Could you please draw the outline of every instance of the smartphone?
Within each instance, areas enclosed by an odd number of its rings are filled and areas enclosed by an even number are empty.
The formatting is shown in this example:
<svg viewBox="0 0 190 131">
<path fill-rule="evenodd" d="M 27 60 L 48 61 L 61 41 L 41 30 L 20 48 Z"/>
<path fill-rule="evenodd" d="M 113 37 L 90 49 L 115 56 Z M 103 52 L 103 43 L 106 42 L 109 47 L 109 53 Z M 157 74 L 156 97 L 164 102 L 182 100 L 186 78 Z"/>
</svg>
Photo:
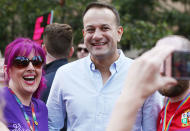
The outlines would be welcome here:
<svg viewBox="0 0 190 131">
<path fill-rule="evenodd" d="M 190 51 L 175 51 L 172 53 L 171 60 L 171 73 L 172 77 L 173 77 L 178 80 L 190 80 Z"/>
</svg>

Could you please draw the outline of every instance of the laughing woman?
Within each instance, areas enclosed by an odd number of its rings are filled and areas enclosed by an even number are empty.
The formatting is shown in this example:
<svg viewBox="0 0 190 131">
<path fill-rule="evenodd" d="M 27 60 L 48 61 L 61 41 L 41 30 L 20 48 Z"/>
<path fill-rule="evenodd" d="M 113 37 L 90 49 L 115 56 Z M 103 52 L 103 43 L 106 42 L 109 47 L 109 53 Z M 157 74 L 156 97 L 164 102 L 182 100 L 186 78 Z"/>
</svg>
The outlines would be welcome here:
<svg viewBox="0 0 190 131">
<path fill-rule="evenodd" d="M 8 126 L 9 130 L 20 131 L 48 131 L 48 116 L 47 109 L 44 103 L 40 100 L 38 98 L 41 92 L 45 85 L 44 73 L 42 68 L 45 62 L 45 55 L 41 47 L 35 42 L 27 38 L 18 38 L 12 42 L 6 47 L 5 54 L 5 61 L 4 61 L 7 79 L 8 87 L 5 87 L 3 96 L 4 96 L 6 104 L 4 110 L 4 117 Z"/>
</svg>

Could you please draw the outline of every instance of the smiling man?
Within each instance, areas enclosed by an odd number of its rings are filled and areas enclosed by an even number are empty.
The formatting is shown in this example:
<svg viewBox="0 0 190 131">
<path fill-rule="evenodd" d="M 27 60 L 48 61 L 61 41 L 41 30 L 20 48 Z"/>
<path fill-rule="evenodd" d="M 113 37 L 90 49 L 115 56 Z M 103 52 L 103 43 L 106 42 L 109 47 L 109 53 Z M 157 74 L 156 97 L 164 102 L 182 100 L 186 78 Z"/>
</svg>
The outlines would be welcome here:
<svg viewBox="0 0 190 131">
<path fill-rule="evenodd" d="M 121 50 L 117 48 L 117 45 L 120 41 L 123 33 L 123 29 L 120 25 L 120 18 L 116 9 L 109 5 L 104 3 L 94 2 L 96 3 L 90 3 L 86 8 L 83 14 L 83 24 L 84 28 L 83 30 L 84 42 L 90 54 L 87 57 L 65 65 L 58 69 L 55 76 L 47 103 L 49 122 L 49 131 L 58 130 L 63 127 L 63 122 L 67 114 L 68 119 L 67 124 L 68 130 L 77 131 L 104 131 L 108 123 L 112 111 L 116 101 L 120 94 L 125 82 L 126 75 L 131 64 L 132 60 L 126 57 Z M 156 130 L 156 125 L 157 115 L 161 108 L 160 104 L 161 100 L 159 93 L 155 93 L 146 100 L 143 106 L 139 111 L 134 129 L 134 130 L 139 131 L 142 129 L 146 131 L 151 131 Z"/>
</svg>

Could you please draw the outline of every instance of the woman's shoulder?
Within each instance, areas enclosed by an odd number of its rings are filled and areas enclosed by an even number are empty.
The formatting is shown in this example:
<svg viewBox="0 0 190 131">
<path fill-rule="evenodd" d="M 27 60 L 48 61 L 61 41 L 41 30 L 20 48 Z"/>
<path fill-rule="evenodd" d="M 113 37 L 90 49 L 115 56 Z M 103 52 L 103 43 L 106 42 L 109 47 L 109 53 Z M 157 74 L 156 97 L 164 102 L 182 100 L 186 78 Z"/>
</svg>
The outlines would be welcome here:
<svg viewBox="0 0 190 131">
<path fill-rule="evenodd" d="M 8 87 L 4 87 L 0 89 L 0 99 L 2 99 L 6 102 L 9 102 L 10 103 L 15 101 L 13 99 L 14 97 L 13 98 L 10 92 Z"/>
</svg>

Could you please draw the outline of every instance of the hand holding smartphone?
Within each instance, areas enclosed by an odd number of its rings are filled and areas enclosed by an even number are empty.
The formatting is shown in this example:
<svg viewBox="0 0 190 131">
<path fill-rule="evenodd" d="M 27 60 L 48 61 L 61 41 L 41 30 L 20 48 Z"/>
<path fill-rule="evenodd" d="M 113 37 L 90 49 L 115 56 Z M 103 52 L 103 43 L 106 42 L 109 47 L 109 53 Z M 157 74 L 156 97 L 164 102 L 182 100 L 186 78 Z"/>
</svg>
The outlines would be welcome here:
<svg viewBox="0 0 190 131">
<path fill-rule="evenodd" d="M 173 77 L 178 80 L 190 80 L 190 51 L 175 51 L 172 53 L 171 62 L 171 73 L 172 77 Z"/>
</svg>

